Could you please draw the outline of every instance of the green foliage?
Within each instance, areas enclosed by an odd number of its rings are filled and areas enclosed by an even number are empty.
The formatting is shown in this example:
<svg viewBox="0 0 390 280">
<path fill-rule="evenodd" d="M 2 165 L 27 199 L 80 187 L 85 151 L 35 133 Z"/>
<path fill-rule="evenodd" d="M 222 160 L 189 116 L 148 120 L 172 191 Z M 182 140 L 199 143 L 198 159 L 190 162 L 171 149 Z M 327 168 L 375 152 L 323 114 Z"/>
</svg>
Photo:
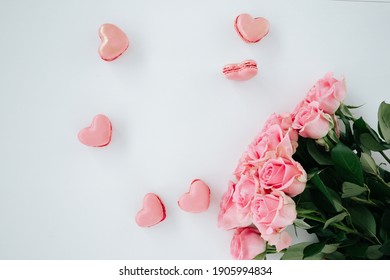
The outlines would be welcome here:
<svg viewBox="0 0 390 280">
<path fill-rule="evenodd" d="M 319 241 L 315 243 L 306 242 L 293 245 L 284 251 L 283 259 L 390 259 L 390 163 L 389 156 L 385 154 L 390 148 L 390 104 L 383 102 L 380 106 L 378 112 L 378 133 L 367 124 L 363 118 L 355 118 L 351 111 L 353 107 L 342 104 L 336 114 L 342 126 L 340 133 L 332 131 L 322 139 L 316 141 L 299 137 L 297 151 L 294 155 L 294 159 L 300 162 L 309 175 L 305 192 L 293 198 L 297 205 L 297 219 L 294 225 L 315 234 Z M 377 153 L 382 158 L 373 157 L 372 153 Z M 334 135 L 340 135 L 338 140 Z M 326 148 L 322 146 L 326 142 Z"/>
<path fill-rule="evenodd" d="M 381 245 L 371 245 L 373 246 L 369 246 L 366 251 L 367 257 L 370 259 L 380 259 L 383 255 L 384 254 L 380 251 Z"/>
<path fill-rule="evenodd" d="M 316 255 L 320 254 L 321 252 L 324 248 L 326 244 L 325 242 L 321 242 L 319 243 L 314 243 L 309 245 L 304 248 L 303 253 L 303 259 L 307 259 Z"/>
<path fill-rule="evenodd" d="M 330 151 L 332 159 L 335 165 L 336 171 L 340 176 L 342 178 L 347 181 L 355 183 L 359 185 L 364 185 L 364 180 L 362 167 L 359 159 L 355 153 L 349 148 L 345 145 L 340 142 Z"/>
<path fill-rule="evenodd" d="M 364 206 L 360 205 L 354 205 L 348 209 L 351 216 L 353 225 L 358 229 L 364 234 L 370 237 L 375 237 L 376 235 L 376 222 L 374 216 L 370 210 Z"/>
<path fill-rule="evenodd" d="M 390 104 L 388 104 L 384 102 L 383 101 L 380 105 L 378 112 L 378 128 L 381 135 L 387 143 L 390 143 Z"/>
<path fill-rule="evenodd" d="M 357 196 L 367 191 L 367 189 L 353 183 L 348 182 L 344 182 L 342 186 L 342 198 L 346 198 L 353 197 Z"/>
<path fill-rule="evenodd" d="M 319 175 L 319 173 L 317 173 L 310 180 L 313 185 L 321 192 L 323 196 L 322 198 L 326 199 L 326 202 L 330 204 L 337 213 L 338 208 L 337 210 L 336 202 L 337 198 L 333 195 L 332 194 L 331 189 L 326 186 L 322 180 Z"/>
<path fill-rule="evenodd" d="M 296 219 L 294 222 L 294 226 L 295 226 L 302 229 L 306 230 L 311 228 L 312 227 L 308 224 L 302 219 Z"/>
<path fill-rule="evenodd" d="M 322 148 L 315 144 L 315 141 L 310 139 L 311 140 L 307 141 L 307 148 L 308 152 L 313 159 L 320 165 L 333 165 L 333 163 L 330 157 Z"/>
<path fill-rule="evenodd" d="M 347 215 L 348 217 L 348 214 L 344 212 L 345 213 L 341 213 L 331 218 L 326 221 L 323 227 L 323 229 L 325 229 L 330 225 L 334 224 L 335 223 L 341 222 Z"/>
<path fill-rule="evenodd" d="M 301 260 L 304 258 L 304 254 L 303 252 L 305 248 L 311 244 L 310 242 L 301 242 L 303 243 L 296 244 L 291 246 L 286 250 L 284 254 L 281 258 L 283 260 Z"/>
<path fill-rule="evenodd" d="M 361 153 L 360 160 L 364 172 L 366 172 L 375 175 L 378 173 L 378 169 L 374 160 L 369 154 L 365 153 Z"/>
<path fill-rule="evenodd" d="M 390 256 L 390 241 L 387 242 L 380 247 L 379 250 L 381 252 L 385 255 Z"/>
</svg>

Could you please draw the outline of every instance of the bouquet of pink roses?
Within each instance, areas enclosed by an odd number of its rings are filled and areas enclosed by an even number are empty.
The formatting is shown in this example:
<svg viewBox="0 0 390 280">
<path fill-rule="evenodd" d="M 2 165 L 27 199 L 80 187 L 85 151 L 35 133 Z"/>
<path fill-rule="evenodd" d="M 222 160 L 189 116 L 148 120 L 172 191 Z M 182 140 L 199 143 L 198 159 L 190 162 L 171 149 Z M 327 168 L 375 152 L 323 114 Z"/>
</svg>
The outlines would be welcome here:
<svg viewBox="0 0 390 280">
<path fill-rule="evenodd" d="M 390 254 L 390 174 L 382 165 L 377 165 L 371 156 L 372 151 L 379 151 L 385 160 L 390 163 L 384 151 L 390 148 L 390 105 L 383 102 L 378 110 L 380 136 L 361 118 L 355 119 L 350 111 L 351 107 L 342 104 L 346 91 L 344 79 L 338 80 L 330 72 L 315 84 L 291 114 L 272 115 L 266 122 L 262 130 L 249 146 L 242 156 L 221 202 L 218 223 L 221 228 L 235 231 L 231 244 L 231 253 L 234 259 L 264 259 L 268 253 L 284 252 L 282 259 L 326 259 L 388 258 Z M 284 230 L 291 225 L 297 226 L 317 235 L 319 242 L 313 244 L 306 242 L 290 246 L 293 238 Z"/>
</svg>

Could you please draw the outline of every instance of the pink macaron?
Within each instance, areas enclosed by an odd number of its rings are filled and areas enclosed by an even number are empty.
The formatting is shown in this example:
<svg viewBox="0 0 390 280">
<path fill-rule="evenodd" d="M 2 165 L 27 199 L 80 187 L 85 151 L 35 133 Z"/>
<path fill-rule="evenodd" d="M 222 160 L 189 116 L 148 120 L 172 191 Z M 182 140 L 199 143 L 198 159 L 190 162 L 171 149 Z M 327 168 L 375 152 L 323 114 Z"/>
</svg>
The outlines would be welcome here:
<svg viewBox="0 0 390 280">
<path fill-rule="evenodd" d="M 210 188 L 206 183 L 199 179 L 194 179 L 190 185 L 189 191 L 181 196 L 178 202 L 179 207 L 184 211 L 194 213 L 198 213 L 206 211 L 209 207 L 210 203 Z"/>
<path fill-rule="evenodd" d="M 239 14 L 236 18 L 234 25 L 235 28 L 240 37 L 247 43 L 254 43 L 258 42 L 268 34 L 269 30 L 269 23 L 267 19 L 260 17 L 254 18 L 248 14 Z"/>
<path fill-rule="evenodd" d="M 129 41 L 127 36 L 120 28 L 113 24 L 107 23 L 100 26 L 99 31 L 99 36 L 101 40 L 101 43 L 98 50 L 100 56 L 103 60 L 108 61 L 112 61 L 119 57 L 126 51 L 129 46 Z"/>
<path fill-rule="evenodd" d="M 222 71 L 226 78 L 230 80 L 241 81 L 245 81 L 250 79 L 257 75 L 258 71 L 257 65 L 256 61 L 252 60 L 246 60 L 242 62 L 234 64 L 229 64 L 224 66 Z"/>
<path fill-rule="evenodd" d="M 92 147 L 102 147 L 106 146 L 110 143 L 112 135 L 112 126 L 111 122 L 107 116 L 100 114 L 94 117 L 92 122 L 90 126 L 82 129 L 79 131 L 78 136 L 79 141 L 85 145 Z"/>
<path fill-rule="evenodd" d="M 141 227 L 150 227 L 156 225 L 166 219 L 166 212 L 165 207 L 160 197 L 153 193 L 149 193 L 144 196 L 142 209 L 138 212 L 135 218 L 136 223 Z"/>
</svg>

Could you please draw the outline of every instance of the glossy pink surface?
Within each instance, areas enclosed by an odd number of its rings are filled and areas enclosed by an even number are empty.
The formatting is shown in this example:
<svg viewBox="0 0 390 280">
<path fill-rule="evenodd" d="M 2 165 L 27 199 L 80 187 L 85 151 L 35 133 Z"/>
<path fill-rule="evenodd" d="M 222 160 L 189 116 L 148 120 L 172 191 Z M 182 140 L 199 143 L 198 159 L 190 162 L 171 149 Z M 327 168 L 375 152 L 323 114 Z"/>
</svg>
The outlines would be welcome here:
<svg viewBox="0 0 390 280">
<path fill-rule="evenodd" d="M 269 30 L 269 23 L 267 19 L 261 17 L 255 18 L 248 14 L 240 14 L 235 21 L 235 28 L 240 37 L 247 43 L 255 43 L 259 41 L 268 34 Z"/>
<path fill-rule="evenodd" d="M 124 52 L 125 52 L 129 45 L 129 42 L 127 36 L 121 29 L 116 26 L 112 24 L 107 23 L 102 25 L 99 30 L 99 36 L 101 40 L 101 43 L 98 50 L 99 54 L 102 59 L 106 61 L 110 61 L 114 60 L 120 56 Z"/>
<path fill-rule="evenodd" d="M 136 223 L 141 227 L 150 227 L 159 223 L 165 219 L 166 215 L 165 208 L 160 198 L 156 194 L 152 193 L 149 193 L 145 195 L 143 202 L 143 207 L 137 214 L 135 218 Z"/>
<path fill-rule="evenodd" d="M 183 210 L 187 212 L 196 213 L 204 212 L 209 208 L 210 202 L 210 190 L 207 184 L 200 180 L 196 179 L 191 183 L 189 192 L 185 193 L 178 202 L 179 207 Z"/>
<path fill-rule="evenodd" d="M 254 60 L 246 60 L 241 63 L 233 64 L 229 64 L 224 66 L 222 71 L 226 78 L 230 80 L 241 81 L 245 81 L 250 79 L 257 75 L 258 71 L 257 64 Z"/>
<path fill-rule="evenodd" d="M 105 116 L 101 114 L 95 116 L 90 126 L 82 129 L 78 134 L 78 138 L 80 142 L 88 146 L 95 147 L 101 147 L 105 146 L 109 144 L 111 140 L 112 130 L 112 126 L 110 120 Z"/>
</svg>

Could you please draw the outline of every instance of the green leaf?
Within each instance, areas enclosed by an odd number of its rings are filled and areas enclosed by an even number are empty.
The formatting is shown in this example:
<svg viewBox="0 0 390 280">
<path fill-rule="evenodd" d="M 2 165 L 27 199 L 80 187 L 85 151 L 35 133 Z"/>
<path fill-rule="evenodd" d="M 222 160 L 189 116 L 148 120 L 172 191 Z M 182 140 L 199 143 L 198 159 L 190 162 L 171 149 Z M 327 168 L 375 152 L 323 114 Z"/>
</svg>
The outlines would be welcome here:
<svg viewBox="0 0 390 280">
<path fill-rule="evenodd" d="M 318 164 L 323 165 L 333 165 L 333 163 L 330 157 L 327 153 L 323 152 L 320 151 L 315 142 L 315 141 L 312 140 L 307 142 L 307 149 L 310 155 Z"/>
<path fill-rule="evenodd" d="M 343 211 L 344 209 L 344 208 L 340 201 L 335 199 L 334 198 L 334 203 L 336 211 L 339 212 Z M 334 192 L 333 189 L 332 191 Z"/>
<path fill-rule="evenodd" d="M 352 132 L 350 120 L 344 117 L 341 117 L 341 121 L 343 122 L 345 131 L 345 132 L 346 133 L 341 135 L 344 136 L 339 138 L 343 139 L 344 144 L 345 143 L 352 144 L 353 140 L 354 141 Z"/>
<path fill-rule="evenodd" d="M 303 252 L 304 248 L 313 243 L 309 242 L 303 242 L 291 246 L 287 249 L 281 258 L 281 260 L 302 260 L 303 258 Z"/>
<path fill-rule="evenodd" d="M 377 166 L 374 160 L 369 154 L 365 153 L 361 153 L 360 161 L 363 169 L 367 173 L 375 175 L 378 174 Z"/>
<path fill-rule="evenodd" d="M 368 236 L 376 237 L 376 223 L 375 219 L 373 215 L 366 207 L 362 206 L 355 206 L 353 207 L 349 207 L 348 210 L 350 214 L 352 219 L 352 223 L 354 224 L 356 228 L 360 229 L 363 233 L 370 235 Z"/>
<path fill-rule="evenodd" d="M 375 151 L 381 151 L 389 149 L 388 145 L 386 145 L 386 143 L 379 142 L 369 133 L 362 133 L 360 136 L 360 143 L 365 147 L 370 150 Z"/>
<path fill-rule="evenodd" d="M 302 219 L 297 219 L 294 221 L 294 225 L 299 228 L 306 230 L 311 228 L 313 227 L 308 224 Z"/>
<path fill-rule="evenodd" d="M 390 211 L 388 208 L 383 214 L 381 220 L 381 227 L 379 231 L 380 236 L 385 242 L 389 241 L 390 237 Z"/>
<path fill-rule="evenodd" d="M 380 166 L 378 166 L 379 175 L 381 176 L 384 181 L 389 183 L 390 181 L 390 172 L 386 170 Z"/>
<path fill-rule="evenodd" d="M 366 254 L 369 259 L 380 259 L 383 255 L 383 253 L 379 250 L 381 247 L 381 245 L 371 245 L 373 246 L 369 246 L 366 251 Z"/>
<path fill-rule="evenodd" d="M 336 170 L 342 178 L 343 178 L 347 181 L 355 183 L 363 186 L 364 182 L 363 171 L 358 156 L 349 148 L 340 142 L 331 150 L 331 157 L 335 165 Z"/>
<path fill-rule="evenodd" d="M 357 257 L 360 258 L 367 258 L 366 253 L 368 246 L 368 245 L 364 243 L 359 242 L 357 243 L 347 247 L 346 249 L 346 253 L 351 256 L 355 258 Z"/>
<path fill-rule="evenodd" d="M 367 191 L 367 189 L 356 184 L 349 182 L 344 182 L 342 186 L 342 188 L 343 192 L 341 197 L 343 198 L 354 197 L 359 195 Z"/>
<path fill-rule="evenodd" d="M 328 229 L 330 228 L 325 229 L 324 230 L 322 226 L 325 221 L 319 221 L 317 222 L 318 226 L 313 226 L 313 228 L 306 231 L 309 233 L 312 233 L 316 234 L 319 239 L 322 240 L 335 239 L 337 236 L 334 231 L 334 229 Z"/>
<path fill-rule="evenodd" d="M 381 199 L 382 201 L 383 199 L 383 197 L 390 197 L 390 186 L 384 182 L 379 179 L 375 177 L 371 177 L 367 176 L 366 179 L 366 184 L 367 184 L 369 188 L 371 193 L 371 197 L 376 197 Z"/>
<path fill-rule="evenodd" d="M 311 179 L 315 174 L 319 172 L 319 169 L 315 168 L 317 169 L 314 169 L 310 170 L 307 174 L 307 181 L 311 180 Z"/>
<path fill-rule="evenodd" d="M 331 260 L 345 260 L 345 254 L 343 254 L 337 251 L 334 252 L 326 255 L 326 259 Z"/>
<path fill-rule="evenodd" d="M 324 256 L 325 254 L 321 252 L 320 253 L 313 255 L 309 257 L 305 258 L 305 260 L 323 260 L 324 258 Z"/>
<path fill-rule="evenodd" d="M 296 210 L 297 212 L 298 217 L 300 215 L 311 214 L 316 213 L 314 214 L 318 213 L 318 210 L 311 209 L 310 208 L 312 204 L 314 208 L 316 206 L 310 202 L 306 202 L 308 203 L 300 203 L 299 206 L 300 206 L 298 209 L 298 206 Z M 305 207 L 309 208 L 310 209 L 303 208 L 300 207 Z M 310 207 L 307 207 L 308 206 Z"/>
<path fill-rule="evenodd" d="M 330 225 L 334 223 L 340 222 L 347 216 L 349 215 L 346 213 L 341 213 L 331 218 L 326 221 L 323 227 L 323 229 L 325 229 Z"/>
<path fill-rule="evenodd" d="M 267 251 L 263 251 L 265 252 L 259 254 L 252 259 L 254 260 L 262 260 L 266 259 Z"/>
<path fill-rule="evenodd" d="M 323 182 L 320 177 L 318 173 L 315 175 L 314 175 L 310 181 L 324 196 L 326 199 L 337 212 L 333 197 L 332 196 L 328 189 Z"/>
<path fill-rule="evenodd" d="M 388 104 L 384 102 L 382 102 L 379 107 L 378 114 L 378 128 L 381 135 L 383 137 L 386 142 L 390 144 L 390 104 Z"/>
<path fill-rule="evenodd" d="M 381 249 L 380 247 L 379 251 L 388 256 L 390 256 L 390 241 L 387 242 L 381 246 Z"/>
<path fill-rule="evenodd" d="M 328 136 L 334 143 L 338 143 L 340 141 L 338 136 L 335 131 L 336 130 L 331 129 L 333 130 L 331 130 L 328 132 Z"/>
<path fill-rule="evenodd" d="M 325 254 L 329 254 L 333 253 L 338 249 L 339 245 L 340 244 L 326 244 L 322 250 L 321 252 Z"/>
<path fill-rule="evenodd" d="M 358 145 L 361 145 L 362 150 L 367 150 L 369 151 L 370 149 L 382 151 L 383 150 L 390 149 L 390 144 L 383 142 L 376 131 L 371 128 L 363 119 L 364 118 L 360 118 L 353 122 L 353 130 L 355 134 L 355 139 Z M 364 134 L 369 134 L 362 137 L 360 136 Z M 381 147 L 378 146 L 378 142 L 379 144 Z M 363 143 L 361 142 L 363 139 Z M 368 147 L 365 146 L 367 145 Z"/>
<path fill-rule="evenodd" d="M 336 242 L 343 242 L 346 238 L 347 237 L 345 232 L 343 231 L 339 231 L 336 236 L 335 239 Z"/>
<path fill-rule="evenodd" d="M 380 228 L 379 232 L 379 236 L 380 236 L 382 240 L 387 241 L 389 240 L 389 232 L 382 227 L 383 228 Z"/>
<path fill-rule="evenodd" d="M 386 230 L 390 232 L 390 211 L 388 208 L 383 214 L 381 220 L 382 227 Z"/>
<path fill-rule="evenodd" d="M 361 108 L 364 104 L 360 105 L 355 105 L 357 106 L 350 105 L 346 105 L 347 108 L 352 109 L 356 109 Z"/>
<path fill-rule="evenodd" d="M 339 107 L 337 112 L 335 113 L 338 115 L 345 117 L 349 119 L 353 119 L 354 117 L 352 113 L 350 112 L 349 108 L 353 109 L 354 107 L 347 106 L 344 104 L 340 104 L 340 107 Z"/>
<path fill-rule="evenodd" d="M 317 243 L 311 244 L 305 247 L 303 251 L 303 255 L 304 259 L 306 259 L 312 256 L 319 254 L 324 249 L 325 245 L 324 241 L 319 243 Z"/>
</svg>

